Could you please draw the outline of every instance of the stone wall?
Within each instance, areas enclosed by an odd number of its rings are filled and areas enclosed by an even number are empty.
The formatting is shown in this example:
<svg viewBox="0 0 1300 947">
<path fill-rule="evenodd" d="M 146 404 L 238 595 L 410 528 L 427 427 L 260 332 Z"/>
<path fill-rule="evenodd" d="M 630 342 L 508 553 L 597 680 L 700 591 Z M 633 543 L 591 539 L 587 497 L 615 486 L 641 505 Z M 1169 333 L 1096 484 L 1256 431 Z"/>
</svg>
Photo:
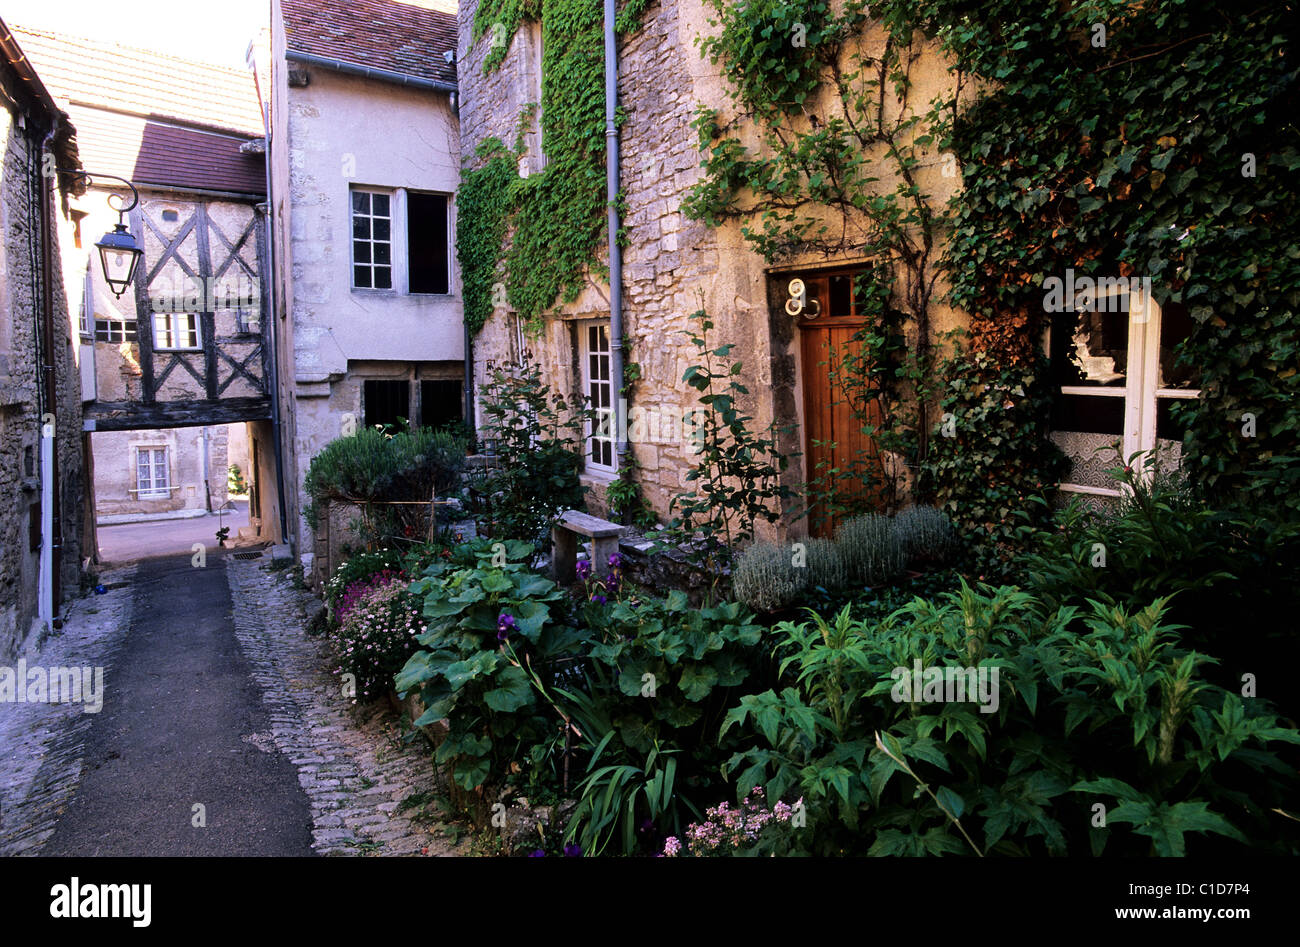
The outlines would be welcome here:
<svg viewBox="0 0 1300 947">
<path fill-rule="evenodd" d="M 101 516 L 134 513 L 154 513 L 190 509 L 200 510 L 215 509 L 226 501 L 228 493 L 227 447 L 228 425 L 207 427 L 113 432 L 97 432 L 92 435 L 96 513 Z M 137 491 L 136 450 L 164 447 L 167 453 L 169 493 L 165 498 L 140 498 Z M 204 482 L 202 438 L 208 435 L 208 484 Z"/>
<path fill-rule="evenodd" d="M 696 460 L 682 417 L 699 403 L 682 375 L 700 359 L 686 334 L 692 313 L 705 308 L 716 325 L 709 346 L 733 343 L 730 359 L 743 363 L 742 380 L 752 394 L 744 406 L 754 428 L 802 422 L 798 333 L 783 307 L 774 270 L 746 243 L 736 222 L 714 229 L 686 218 L 680 206 L 701 173 L 697 133 L 690 125 L 699 104 L 727 112 L 732 104 L 717 66 L 701 58 L 696 39 L 708 29 L 709 8 L 700 0 L 657 0 L 646 9 L 641 30 L 619 42 L 619 102 L 627 116 L 621 130 L 621 185 L 625 196 L 624 327 L 631 346 L 627 361 L 640 367 L 628 410 L 630 450 L 639 467 L 636 478 L 654 510 L 665 517 L 672 497 L 690 486 L 686 478 Z M 489 135 L 514 143 L 530 51 L 527 31 L 521 27 L 499 69 L 482 73 L 492 34 L 470 43 L 477 2 L 459 5 L 462 151 L 467 167 L 475 166 L 475 148 Z M 576 302 L 546 320 L 540 335 L 524 343 L 553 386 L 571 395 L 581 394 L 572 321 L 610 316 L 606 288 L 593 285 Z M 476 384 L 482 388 L 492 364 L 509 358 L 518 346 L 514 315 L 497 309 L 474 343 Z M 950 82 L 936 48 L 927 47 L 914 72 L 915 102 L 927 102 Z M 940 175 L 940 155 L 925 154 L 920 181 L 941 203 L 958 184 Z M 964 322 L 964 316 L 936 303 L 929 314 L 934 336 Z M 592 512 L 604 512 L 603 493 L 608 477 L 588 476 Z M 852 262 L 851 258 L 805 258 L 782 262 L 807 267 Z M 795 459 L 787 479 L 791 484 L 806 479 L 801 460 Z M 801 449 L 798 436 L 783 445 L 791 456 Z M 838 106 L 830 100 L 813 104 L 831 114 Z M 866 47 L 884 42 L 880 35 L 866 35 Z M 604 261 L 603 245 L 592 254 Z"/>
<path fill-rule="evenodd" d="M 58 249 L 59 227 L 66 224 L 55 209 L 48 179 L 39 179 L 38 198 L 49 202 L 52 253 L 48 261 L 41 258 L 39 207 L 30 193 L 33 172 L 41 163 L 38 133 L 29 115 L 27 131 L 20 128 L 9 109 L 0 109 L 0 136 L 4 149 L 0 175 L 0 334 L 0 662 L 12 659 L 30 639 L 38 611 L 39 567 L 39 519 L 35 519 L 37 549 L 32 549 L 32 523 L 40 502 L 43 476 L 41 461 L 42 413 L 55 413 L 54 438 L 59 470 L 58 492 L 61 504 L 62 589 L 65 596 L 77 592 L 80 569 L 83 505 L 80 387 Z M 53 359 L 57 405 L 42 407 L 38 367 L 41 276 L 43 267 L 50 268 L 55 324 Z"/>
</svg>

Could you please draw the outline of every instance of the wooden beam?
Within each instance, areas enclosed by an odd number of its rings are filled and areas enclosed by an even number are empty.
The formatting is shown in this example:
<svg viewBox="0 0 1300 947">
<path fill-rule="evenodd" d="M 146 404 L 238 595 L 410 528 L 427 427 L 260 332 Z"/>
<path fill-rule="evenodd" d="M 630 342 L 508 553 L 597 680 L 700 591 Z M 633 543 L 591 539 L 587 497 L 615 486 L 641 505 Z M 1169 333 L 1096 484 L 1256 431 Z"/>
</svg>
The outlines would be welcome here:
<svg viewBox="0 0 1300 947">
<path fill-rule="evenodd" d="M 205 362 L 206 395 L 208 399 L 218 399 L 218 364 L 215 335 L 216 329 L 214 313 L 207 309 L 209 281 L 213 274 L 209 237 L 209 220 L 206 202 L 198 202 L 196 209 L 197 224 L 196 228 L 197 248 L 200 282 L 205 297 L 203 310 L 197 315 L 201 326 L 201 333 Z"/>
<path fill-rule="evenodd" d="M 214 425 L 271 419 L 271 399 L 241 397 L 206 401 L 176 401 L 144 403 L 132 402 L 94 402 L 86 405 L 83 412 L 86 430 L 103 431 L 139 430 Z"/>
<path fill-rule="evenodd" d="M 153 348 L 154 318 L 148 292 L 148 280 L 146 276 L 150 263 L 143 255 L 138 262 L 134 285 L 136 303 L 138 356 L 141 373 L 141 395 L 143 403 L 152 404 L 155 399 L 156 388 L 154 379 Z M 140 248 L 146 247 L 144 210 L 142 205 L 138 205 L 129 213 L 131 230 Z"/>
</svg>

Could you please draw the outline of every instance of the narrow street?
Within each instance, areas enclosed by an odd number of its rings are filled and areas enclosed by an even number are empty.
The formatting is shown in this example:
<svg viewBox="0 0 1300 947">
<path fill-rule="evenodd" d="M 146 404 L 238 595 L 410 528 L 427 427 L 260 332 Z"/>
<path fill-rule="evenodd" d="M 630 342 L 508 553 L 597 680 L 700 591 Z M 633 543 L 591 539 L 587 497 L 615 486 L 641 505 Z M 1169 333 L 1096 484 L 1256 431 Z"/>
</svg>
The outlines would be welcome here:
<svg viewBox="0 0 1300 947">
<path fill-rule="evenodd" d="M 305 619 L 318 600 L 293 584 L 289 570 L 272 570 L 269 552 L 228 550 L 209 553 L 204 567 L 194 567 L 188 554 L 148 559 L 101 576 L 108 591 L 72 602 L 64 629 L 27 658 L 28 667 L 103 667 L 103 711 L 89 714 L 78 704 L 14 703 L 0 705 L 0 740 L 12 753 L 0 786 L 0 853 L 75 856 L 282 856 L 382 854 L 452 854 L 453 848 L 426 814 L 439 792 L 429 751 L 422 741 L 405 742 L 398 717 L 386 704 L 353 707 L 331 675 L 327 643 L 304 633 Z"/>
<path fill-rule="evenodd" d="M 134 585 L 134 620 L 112 668 L 106 669 L 108 699 L 92 724 L 85 749 L 87 769 L 77 793 L 42 854 L 141 856 L 178 855 L 303 855 L 311 853 L 310 806 L 291 763 L 273 749 L 267 715 L 231 623 L 232 602 L 223 557 L 212 557 L 205 568 L 192 568 L 189 557 L 147 560 L 137 568 Z"/>
</svg>

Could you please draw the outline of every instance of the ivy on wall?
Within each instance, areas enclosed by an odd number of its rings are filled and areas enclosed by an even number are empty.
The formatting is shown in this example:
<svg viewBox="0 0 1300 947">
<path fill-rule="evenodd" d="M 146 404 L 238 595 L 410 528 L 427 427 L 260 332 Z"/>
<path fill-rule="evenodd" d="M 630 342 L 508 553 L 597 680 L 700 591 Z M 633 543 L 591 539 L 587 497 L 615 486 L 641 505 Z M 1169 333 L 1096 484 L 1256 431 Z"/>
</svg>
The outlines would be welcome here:
<svg viewBox="0 0 1300 947">
<path fill-rule="evenodd" d="M 472 39 L 492 43 L 483 66 L 486 74 L 500 66 L 521 23 L 540 20 L 542 37 L 542 102 L 527 104 L 513 156 L 498 139 L 483 143 L 479 149 L 480 166 L 463 174 L 460 202 L 461 218 L 481 215 L 467 230 L 462 222 L 457 244 L 465 286 L 465 310 L 471 333 L 479 332 L 492 310 L 506 303 L 536 329 L 542 316 L 560 304 L 575 301 L 590 275 L 606 275 L 596 257 L 605 235 L 605 171 L 603 21 L 601 5 L 581 0 L 484 0 L 476 10 Z M 525 124 L 539 103 L 545 168 L 522 179 L 516 170 Z M 625 5 L 620 25 L 627 30 L 637 29 L 644 2 Z M 504 288 L 505 300 L 493 288 L 499 281 Z"/>
<path fill-rule="evenodd" d="M 1235 501 L 1276 500 L 1298 512 L 1300 403 L 1300 229 L 1294 212 L 1300 192 L 1296 46 L 1287 38 L 1297 16 L 1296 3 L 1229 4 L 1207 0 L 1163 0 L 1141 4 L 1104 0 L 1061 6 L 1001 0 L 983 4 L 977 20 L 962 0 L 927 0 L 917 22 L 942 40 L 961 68 L 990 83 L 989 91 L 955 123 L 952 144 L 963 169 L 964 189 L 956 202 L 949 260 L 954 302 L 972 313 L 972 346 L 1006 368 L 1030 365 L 1045 317 L 1042 280 L 1072 267 L 1081 272 L 1151 278 L 1156 301 L 1186 303 L 1196 324 L 1180 358 L 1201 371 L 1202 399 L 1175 407 L 1189 427 L 1183 445 L 1183 466 L 1213 498 Z M 1012 444 L 960 480 L 953 457 L 937 484 L 950 497 L 968 497 L 1016 448 Z M 1255 436 L 1245 436 L 1244 413 L 1257 416 Z"/>
<path fill-rule="evenodd" d="M 894 291 L 924 340 L 933 240 L 942 231 L 952 302 L 972 315 L 969 343 L 939 369 L 945 430 L 932 430 L 922 485 L 974 534 L 1006 549 L 1014 514 L 1060 479 L 1064 459 L 1048 442 L 1051 396 L 1039 343 L 1046 320 L 1043 281 L 1073 268 L 1081 274 L 1150 277 L 1157 303 L 1185 302 L 1196 324 L 1179 357 L 1201 371 L 1202 398 L 1173 409 L 1187 426 L 1183 465 L 1212 497 L 1272 499 L 1300 512 L 1300 316 L 1300 248 L 1296 52 L 1288 37 L 1295 1 L 1236 6 L 1210 0 L 1096 0 L 1046 4 L 1032 0 L 899 0 L 831 8 L 824 0 L 758 0 L 737 6 L 716 0 L 719 32 L 702 43 L 704 52 L 725 67 L 742 114 L 729 125 L 708 109 L 697 117 L 706 174 L 686 209 L 709 224 L 739 218 L 745 238 L 770 260 L 818 252 L 879 254 L 904 277 Z M 949 58 L 958 94 L 904 118 L 910 70 L 920 38 L 936 39 Z M 963 187 L 945 210 L 932 207 L 915 183 L 916 149 L 934 143 L 961 168 Z M 884 48 L 870 58 L 848 45 L 874 24 L 884 25 Z M 812 104 L 828 87 L 844 114 L 821 114 Z M 982 93 L 959 111 L 961 86 L 974 78 Z M 747 150 L 737 129 L 745 122 L 765 147 Z M 881 190 L 875 156 L 901 183 Z"/>
</svg>

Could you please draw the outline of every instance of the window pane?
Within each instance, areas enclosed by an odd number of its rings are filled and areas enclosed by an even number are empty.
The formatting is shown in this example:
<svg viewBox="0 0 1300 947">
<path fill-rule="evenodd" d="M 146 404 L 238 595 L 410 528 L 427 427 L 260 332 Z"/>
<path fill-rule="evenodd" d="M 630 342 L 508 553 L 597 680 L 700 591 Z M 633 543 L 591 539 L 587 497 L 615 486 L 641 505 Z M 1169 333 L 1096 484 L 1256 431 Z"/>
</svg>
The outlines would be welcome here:
<svg viewBox="0 0 1300 947">
<path fill-rule="evenodd" d="M 1053 316 L 1051 326 L 1051 368 L 1054 384 L 1058 386 L 1090 385 L 1124 387 L 1127 367 L 1128 313 L 1120 312 L 1057 313 Z"/>
<path fill-rule="evenodd" d="M 354 286 L 361 288 L 371 288 L 370 271 L 367 266 L 358 265 L 354 267 Z"/>
<path fill-rule="evenodd" d="M 379 267 L 377 266 L 374 271 L 374 288 L 388 289 L 391 288 L 391 270 L 387 267 Z"/>
<path fill-rule="evenodd" d="M 374 239 L 378 240 L 387 241 L 391 239 L 391 221 L 386 218 L 374 218 Z"/>
<path fill-rule="evenodd" d="M 353 234 L 355 238 L 367 239 L 371 236 L 370 219 L 366 217 L 356 216 L 353 222 Z"/>
<path fill-rule="evenodd" d="M 847 316 L 851 315 L 850 295 L 851 291 L 851 278 L 847 275 L 839 275 L 830 277 L 830 316 Z"/>
<path fill-rule="evenodd" d="M 359 191 L 354 191 L 352 195 L 352 205 L 354 213 L 368 214 L 370 209 L 370 196 L 367 192 Z"/>
<path fill-rule="evenodd" d="M 1123 430 L 1125 398 L 1119 397 L 1058 394 L 1054 406 L 1051 426 L 1053 431 L 1092 433 L 1122 436 Z"/>
<path fill-rule="evenodd" d="M 391 245 L 386 243 L 373 243 L 374 253 L 374 263 L 386 265 L 391 264 Z"/>
<path fill-rule="evenodd" d="M 390 195 L 377 193 L 372 195 L 372 212 L 375 217 L 390 217 Z"/>
<path fill-rule="evenodd" d="M 357 241 L 354 246 L 354 261 L 357 263 L 371 263 L 371 243 L 363 241 Z"/>
</svg>

